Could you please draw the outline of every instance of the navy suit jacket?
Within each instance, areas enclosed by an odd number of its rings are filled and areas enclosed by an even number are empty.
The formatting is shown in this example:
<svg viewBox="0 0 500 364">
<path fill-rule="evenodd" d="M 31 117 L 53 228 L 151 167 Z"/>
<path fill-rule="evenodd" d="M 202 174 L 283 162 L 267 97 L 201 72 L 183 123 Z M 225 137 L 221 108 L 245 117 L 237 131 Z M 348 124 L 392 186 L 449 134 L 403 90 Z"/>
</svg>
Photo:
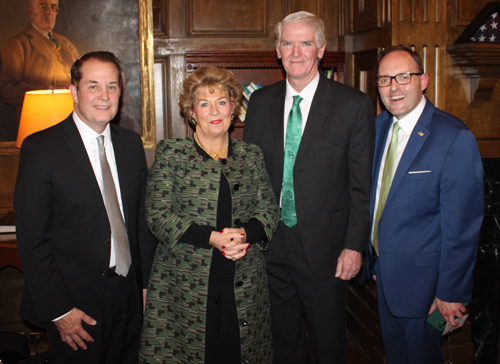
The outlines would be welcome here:
<svg viewBox="0 0 500 364">
<path fill-rule="evenodd" d="M 93 318 L 100 308 L 108 280 L 107 271 L 109 267 L 111 231 L 102 195 L 81 137 L 71 115 L 67 119 L 52 127 L 28 137 L 23 142 L 14 199 L 17 221 L 17 245 L 26 280 L 21 309 L 21 317 L 38 325 L 43 325 L 77 307 Z M 141 287 L 146 287 L 157 242 L 148 230 L 144 216 L 145 185 L 148 173 L 141 138 L 135 133 L 114 125 L 110 125 L 125 219 L 132 259 L 132 266 L 129 274 L 134 274 L 137 285 L 137 310 L 142 307 Z"/>
<path fill-rule="evenodd" d="M 380 222 L 378 232 L 379 255 L 378 259 L 369 240 L 363 278 L 363 283 L 374 274 L 374 265 L 378 264 L 377 282 L 381 281 L 390 311 L 396 317 L 424 317 L 428 312 L 435 297 L 448 302 L 467 302 L 471 299 L 472 278 L 477 252 L 480 229 L 483 218 L 484 202 L 482 164 L 476 140 L 464 123 L 457 118 L 436 108 L 428 99 L 424 110 L 413 130 L 396 171 Z M 384 112 L 376 118 L 376 142 L 373 172 L 370 211 L 373 225 L 375 196 L 384 147 L 394 118 L 389 113 Z"/>
</svg>

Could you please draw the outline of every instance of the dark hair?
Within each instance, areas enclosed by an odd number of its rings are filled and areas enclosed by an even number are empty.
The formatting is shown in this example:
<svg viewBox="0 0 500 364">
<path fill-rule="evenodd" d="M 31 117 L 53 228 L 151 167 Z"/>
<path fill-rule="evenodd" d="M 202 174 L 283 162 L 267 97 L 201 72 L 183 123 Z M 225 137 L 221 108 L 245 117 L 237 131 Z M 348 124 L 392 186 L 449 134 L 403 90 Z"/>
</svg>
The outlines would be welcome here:
<svg viewBox="0 0 500 364">
<path fill-rule="evenodd" d="M 71 84 L 75 85 L 76 89 L 78 90 L 79 83 L 83 76 L 82 71 L 82 67 L 84 63 L 90 60 L 97 60 L 101 62 L 107 63 L 111 63 L 115 65 L 118 71 L 119 77 L 119 86 L 121 91 L 123 91 L 125 87 L 125 77 L 123 69 L 120 60 L 112 52 L 104 51 L 96 51 L 87 53 L 80 58 L 74 62 L 71 68 Z"/>
<path fill-rule="evenodd" d="M 385 49 L 379 54 L 378 59 L 377 74 L 378 76 L 378 68 L 382 59 L 388 54 L 395 51 L 400 51 L 407 52 L 412 57 L 421 73 L 425 73 L 422 61 L 419 55 L 414 51 L 408 48 L 401 45 L 397 46 L 392 46 Z"/>
<path fill-rule="evenodd" d="M 179 101 L 179 105 L 186 120 L 190 118 L 194 105 L 196 94 L 201 89 L 207 89 L 212 94 L 215 88 L 217 88 L 221 91 L 227 91 L 231 104 L 234 108 L 234 114 L 238 115 L 241 105 L 243 88 L 236 79 L 233 73 L 222 68 L 212 67 L 200 67 L 195 70 L 194 73 L 184 80 L 183 85 L 183 91 L 180 96 Z"/>
</svg>

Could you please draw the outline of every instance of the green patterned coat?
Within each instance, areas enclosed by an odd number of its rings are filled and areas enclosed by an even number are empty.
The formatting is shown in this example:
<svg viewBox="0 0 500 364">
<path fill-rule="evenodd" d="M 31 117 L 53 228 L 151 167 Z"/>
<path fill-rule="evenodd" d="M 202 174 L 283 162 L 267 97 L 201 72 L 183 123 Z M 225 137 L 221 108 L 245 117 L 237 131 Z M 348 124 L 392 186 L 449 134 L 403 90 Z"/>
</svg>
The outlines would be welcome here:
<svg viewBox="0 0 500 364">
<path fill-rule="evenodd" d="M 157 251 L 149 285 L 140 357 L 140 363 L 204 363 L 206 304 L 212 249 L 203 249 L 178 241 L 191 224 L 216 226 L 217 206 L 221 169 L 231 186 L 232 212 L 233 221 L 247 222 L 253 217 L 261 221 L 267 236 L 267 242 L 259 242 L 249 248 L 246 256 L 236 262 L 234 285 L 240 332 L 242 363 L 272 363 L 270 318 L 267 277 L 262 250 L 266 250 L 279 221 L 279 212 L 265 167 L 262 152 L 257 146 L 238 141 L 232 140 L 233 154 L 225 163 L 201 157 L 195 148 L 192 136 L 184 139 L 162 141 L 158 144 L 155 161 L 150 171 L 146 201 L 146 218 L 150 229 L 160 242 Z"/>
</svg>

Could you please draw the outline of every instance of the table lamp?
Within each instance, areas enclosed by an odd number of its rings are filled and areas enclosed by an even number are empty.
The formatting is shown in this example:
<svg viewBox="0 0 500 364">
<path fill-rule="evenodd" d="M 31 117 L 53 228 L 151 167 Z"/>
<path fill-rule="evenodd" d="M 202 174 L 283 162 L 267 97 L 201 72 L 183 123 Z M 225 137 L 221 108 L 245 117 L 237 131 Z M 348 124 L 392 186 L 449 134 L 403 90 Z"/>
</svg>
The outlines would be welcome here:
<svg viewBox="0 0 500 364">
<path fill-rule="evenodd" d="M 43 130 L 60 122 L 66 118 L 73 110 L 73 100 L 69 89 L 61 89 L 59 90 L 45 90 L 29 91 L 25 94 L 16 145 L 20 149 L 24 139 L 28 136 L 36 132 Z"/>
</svg>

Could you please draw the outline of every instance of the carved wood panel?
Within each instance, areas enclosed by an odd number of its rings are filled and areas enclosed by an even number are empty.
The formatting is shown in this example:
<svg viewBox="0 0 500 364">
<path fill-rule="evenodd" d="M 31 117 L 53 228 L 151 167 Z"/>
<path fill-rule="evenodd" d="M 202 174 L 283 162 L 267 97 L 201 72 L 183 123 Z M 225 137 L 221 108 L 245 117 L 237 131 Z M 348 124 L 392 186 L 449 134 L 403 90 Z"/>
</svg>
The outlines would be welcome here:
<svg viewBox="0 0 500 364">
<path fill-rule="evenodd" d="M 216 0 L 190 0 L 188 8 L 189 25 L 189 35 L 207 35 L 228 37 L 246 35 L 262 36 L 268 32 L 267 16 L 267 0 L 242 0 L 238 1 Z"/>
<path fill-rule="evenodd" d="M 473 1 L 469 0 L 455 0 L 453 4 L 454 6 L 454 10 L 453 14 L 452 25 L 457 26 L 467 26 L 480 11 L 490 0 L 477 0 Z"/>
<path fill-rule="evenodd" d="M 382 17 L 381 4 L 382 0 L 351 0 L 351 12 L 352 24 L 351 33 L 358 33 L 380 28 L 382 24 L 381 15 Z"/>
</svg>

